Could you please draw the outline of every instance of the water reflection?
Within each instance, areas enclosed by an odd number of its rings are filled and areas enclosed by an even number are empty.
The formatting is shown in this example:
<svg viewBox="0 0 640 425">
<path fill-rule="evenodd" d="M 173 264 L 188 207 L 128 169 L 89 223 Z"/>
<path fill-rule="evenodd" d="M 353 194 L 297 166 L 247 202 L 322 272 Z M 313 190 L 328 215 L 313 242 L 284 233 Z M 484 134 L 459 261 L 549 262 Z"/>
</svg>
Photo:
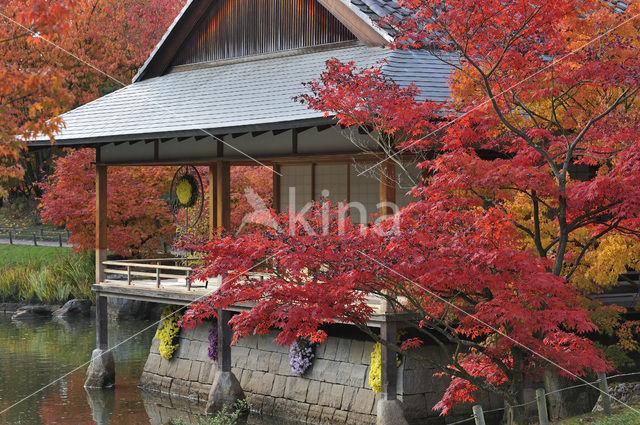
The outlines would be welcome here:
<svg viewBox="0 0 640 425">
<path fill-rule="evenodd" d="M 137 386 L 153 335 L 153 329 L 144 332 L 118 348 L 114 353 L 116 361 L 116 390 L 87 393 L 83 388 L 86 366 L 81 367 L 63 379 L 58 379 L 89 360 L 95 344 L 95 332 L 93 320 L 77 319 L 69 321 L 57 320 L 36 320 L 12 322 L 8 316 L 0 315 L 0 412 L 8 407 L 57 379 L 55 383 L 0 416 L 0 423 L 6 425 L 29 424 L 91 425 L 96 424 L 140 425 L 149 423 Z M 110 340 L 112 345 L 129 338 L 152 323 L 142 321 L 128 321 L 109 324 Z"/>
</svg>

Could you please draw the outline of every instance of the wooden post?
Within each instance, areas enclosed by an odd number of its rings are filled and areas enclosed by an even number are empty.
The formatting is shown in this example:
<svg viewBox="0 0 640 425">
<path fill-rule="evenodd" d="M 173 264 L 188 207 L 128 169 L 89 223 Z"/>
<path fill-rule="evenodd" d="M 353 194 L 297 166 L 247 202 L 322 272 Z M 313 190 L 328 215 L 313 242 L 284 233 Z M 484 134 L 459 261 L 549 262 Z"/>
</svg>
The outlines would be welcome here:
<svg viewBox="0 0 640 425">
<path fill-rule="evenodd" d="M 103 263 L 107 258 L 107 166 L 98 164 L 96 166 L 96 284 L 99 284 L 105 280 L 105 275 Z"/>
<path fill-rule="evenodd" d="M 273 164 L 273 203 L 272 207 L 276 213 L 281 213 L 281 175 L 280 177 L 281 172 L 281 168 L 279 164 Z"/>
<path fill-rule="evenodd" d="M 612 410 L 611 399 L 607 380 L 605 372 L 599 372 L 598 375 L 599 380 L 599 384 L 602 396 L 604 412 L 608 415 L 612 415 Z"/>
<path fill-rule="evenodd" d="M 217 362 L 219 371 L 224 372 L 231 372 L 231 349 L 232 331 L 230 326 L 228 323 L 231 318 L 231 314 L 228 310 L 218 310 L 218 354 L 219 354 Z"/>
<path fill-rule="evenodd" d="M 100 350 L 108 350 L 108 340 L 107 317 L 107 297 L 101 296 L 96 296 L 96 348 Z"/>
<path fill-rule="evenodd" d="M 13 239 L 12 235 L 13 233 L 11 229 L 9 232 L 9 239 L 10 245 L 13 245 Z"/>
<path fill-rule="evenodd" d="M 473 408 L 473 413 L 476 425 L 485 425 L 484 413 L 483 412 L 482 406 L 478 405 L 474 405 Z"/>
<path fill-rule="evenodd" d="M 132 284 L 131 275 L 131 266 L 127 266 L 127 284 L 130 285 Z"/>
<path fill-rule="evenodd" d="M 393 208 L 387 204 L 395 204 L 396 200 L 396 178 L 395 165 L 392 161 L 388 160 L 380 164 L 380 171 L 379 175 L 380 179 L 379 189 L 380 197 L 380 214 L 382 218 L 388 217 L 394 214 Z"/>
<path fill-rule="evenodd" d="M 381 388 L 382 398 L 385 400 L 397 400 L 397 365 L 396 352 L 384 344 L 381 344 Z M 397 338 L 397 324 L 387 318 L 381 327 L 381 339 L 395 345 Z"/>
<path fill-rule="evenodd" d="M 539 421 L 540 425 L 549 425 L 548 418 L 548 411 L 547 407 L 545 390 L 541 388 L 536 390 L 536 397 L 538 412 Z"/>
<path fill-rule="evenodd" d="M 207 203 L 209 214 L 209 239 L 213 239 L 214 232 L 217 227 L 217 200 L 216 196 L 217 192 L 216 177 L 217 173 L 216 168 L 216 163 L 211 163 L 213 164 L 209 164 L 208 187 L 208 205 Z"/>
<path fill-rule="evenodd" d="M 59 232 L 58 237 L 59 247 L 62 247 L 63 246 L 62 237 L 62 236 Z"/>
<path fill-rule="evenodd" d="M 217 216 L 216 220 L 218 226 L 227 230 L 230 228 L 230 163 L 225 161 L 216 163 L 216 206 Z"/>
<path fill-rule="evenodd" d="M 157 267 L 156 270 L 156 284 L 157 288 L 160 288 L 161 286 L 160 269 L 161 268 Z M 160 261 L 156 262 L 156 266 L 160 266 Z"/>
<path fill-rule="evenodd" d="M 35 231 L 33 234 L 33 240 L 34 246 L 37 246 L 37 237 Z"/>
</svg>

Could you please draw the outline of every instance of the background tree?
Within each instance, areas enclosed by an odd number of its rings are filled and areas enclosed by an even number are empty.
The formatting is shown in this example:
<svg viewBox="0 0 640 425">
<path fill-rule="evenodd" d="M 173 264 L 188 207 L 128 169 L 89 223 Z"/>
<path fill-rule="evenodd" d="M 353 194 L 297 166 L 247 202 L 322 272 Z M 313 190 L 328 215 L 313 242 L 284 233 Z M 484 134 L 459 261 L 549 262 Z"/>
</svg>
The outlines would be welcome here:
<svg viewBox="0 0 640 425">
<path fill-rule="evenodd" d="M 23 169 L 18 162 L 25 150 L 25 140 L 39 133 L 52 137 L 62 124 L 61 120 L 54 118 L 71 104 L 71 99 L 64 82 L 63 72 L 41 54 L 48 47 L 44 39 L 58 42 L 63 39 L 69 31 L 71 10 L 75 3 L 70 0 L 65 0 L 52 3 L 44 0 L 29 0 L 25 1 L 7 0 L 2 3 L 2 12 L 6 17 L 0 17 L 0 55 L 3 59 L 0 65 L 0 79 L 3 83 L 0 87 L 0 199 L 7 196 L 7 182 L 12 179 L 20 179 L 23 175 Z M 33 37 L 31 31 L 37 33 L 41 37 Z"/>
<path fill-rule="evenodd" d="M 163 242 L 170 248 L 177 232 L 168 205 L 169 187 L 177 167 L 108 167 L 108 247 L 111 252 L 124 256 L 153 254 L 163 251 Z M 95 152 L 91 149 L 82 149 L 68 152 L 55 161 L 53 175 L 41 186 L 44 193 L 40 201 L 40 209 L 43 220 L 65 228 L 72 233 L 69 240 L 76 250 L 84 251 L 95 249 Z M 233 167 L 231 172 L 232 228 L 236 229 L 240 226 L 245 215 L 253 211 L 246 199 L 245 192 L 249 187 L 269 205 L 272 191 L 272 172 L 264 167 Z M 208 235 L 208 211 L 205 210 L 200 222 L 189 233 L 193 236 L 203 237 Z M 207 169 L 203 167 L 201 171 L 204 183 L 207 179 Z"/>
</svg>

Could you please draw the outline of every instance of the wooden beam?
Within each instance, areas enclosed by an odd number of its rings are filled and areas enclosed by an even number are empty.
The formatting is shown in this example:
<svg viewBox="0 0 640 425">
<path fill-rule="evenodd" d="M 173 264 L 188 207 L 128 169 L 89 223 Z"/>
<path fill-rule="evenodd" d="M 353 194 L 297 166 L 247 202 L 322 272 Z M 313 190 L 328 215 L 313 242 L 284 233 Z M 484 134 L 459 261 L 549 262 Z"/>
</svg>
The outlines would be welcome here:
<svg viewBox="0 0 640 425">
<path fill-rule="evenodd" d="M 230 163 L 226 161 L 221 161 L 216 164 L 216 206 L 217 216 L 216 220 L 219 228 L 223 228 L 227 230 L 230 228 Z"/>
<path fill-rule="evenodd" d="M 368 46 L 386 46 L 388 42 L 371 24 L 369 20 L 359 15 L 355 10 L 350 7 L 349 0 L 317 0 L 322 5 L 348 28 L 360 40 Z"/>
<path fill-rule="evenodd" d="M 216 197 L 217 191 L 216 178 L 217 172 L 215 163 L 209 164 L 208 186 L 207 207 L 209 215 L 208 217 L 209 237 L 210 241 L 213 238 L 215 230 L 217 227 L 217 216 Z"/>
<path fill-rule="evenodd" d="M 292 152 L 294 155 L 298 153 L 298 136 L 299 132 L 298 129 L 294 129 L 292 132 Z"/>
<path fill-rule="evenodd" d="M 380 213 L 382 217 L 390 217 L 394 212 L 392 207 L 387 204 L 395 204 L 396 200 L 396 180 L 395 163 L 389 160 L 388 160 L 380 164 L 380 174 L 379 172 L 380 182 L 379 188 L 380 196 L 380 203 L 383 204 L 380 208 Z"/>
<path fill-rule="evenodd" d="M 96 165 L 96 199 L 95 216 L 96 230 L 95 234 L 96 264 L 96 284 L 100 284 L 105 278 L 104 268 L 102 262 L 107 260 L 107 166 L 103 165 Z"/>
</svg>

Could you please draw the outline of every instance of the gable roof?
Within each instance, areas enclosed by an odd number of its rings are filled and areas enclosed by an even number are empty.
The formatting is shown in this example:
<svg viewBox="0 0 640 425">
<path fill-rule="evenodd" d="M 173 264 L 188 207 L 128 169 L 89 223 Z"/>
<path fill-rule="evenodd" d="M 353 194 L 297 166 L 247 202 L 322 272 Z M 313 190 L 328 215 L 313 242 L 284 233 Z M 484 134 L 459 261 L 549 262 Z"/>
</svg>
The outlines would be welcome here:
<svg viewBox="0 0 640 425">
<path fill-rule="evenodd" d="M 56 136 L 56 144 L 64 146 L 204 135 L 203 130 L 214 135 L 291 128 L 298 126 L 326 124 L 333 122 L 322 113 L 306 107 L 292 99 L 306 91 L 302 83 L 318 78 L 328 59 L 335 57 L 343 61 L 353 60 L 359 67 L 371 67 L 384 58 L 389 62 L 383 66 L 383 72 L 400 84 L 416 83 L 424 98 L 444 101 L 449 95 L 447 84 L 450 70 L 445 64 L 426 52 L 401 51 L 352 44 L 341 48 L 245 61 L 240 61 L 172 73 L 135 83 L 62 115 L 66 127 Z M 51 143 L 44 137 L 35 143 L 42 145 Z"/>
<path fill-rule="evenodd" d="M 149 78 L 160 76 L 167 71 L 173 58 L 182 45 L 189 36 L 201 17 L 205 16 L 208 10 L 216 3 L 224 0 L 188 0 L 186 4 L 170 26 L 133 79 L 134 83 Z M 386 31 L 375 24 L 368 10 L 369 4 L 357 4 L 350 0 L 316 0 L 322 5 L 363 42 L 370 46 L 385 46 L 391 39 Z M 374 4 L 394 3 L 394 1 L 374 0 L 365 0 L 369 3 Z"/>
</svg>

